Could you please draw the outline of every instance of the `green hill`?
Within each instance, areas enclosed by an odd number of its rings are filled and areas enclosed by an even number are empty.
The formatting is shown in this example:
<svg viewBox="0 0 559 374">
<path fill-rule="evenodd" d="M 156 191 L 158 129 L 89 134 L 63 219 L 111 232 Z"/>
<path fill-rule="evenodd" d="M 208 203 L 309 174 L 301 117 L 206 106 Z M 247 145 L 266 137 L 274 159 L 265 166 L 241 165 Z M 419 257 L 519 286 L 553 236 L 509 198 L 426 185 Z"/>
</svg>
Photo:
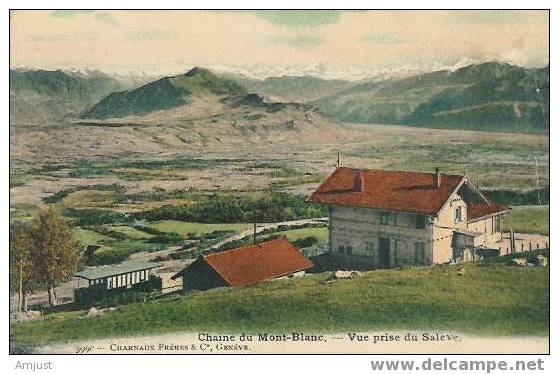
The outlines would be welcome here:
<svg viewBox="0 0 559 374">
<path fill-rule="evenodd" d="M 82 113 L 81 118 L 94 118 L 99 119 L 121 117 L 132 115 L 143 115 L 154 111 L 171 109 L 180 106 L 189 104 L 194 96 L 212 95 L 226 97 L 242 97 L 247 93 L 245 88 L 231 81 L 218 77 L 206 69 L 196 67 L 183 75 L 162 78 L 133 90 L 112 93 L 91 108 Z"/>
<path fill-rule="evenodd" d="M 126 88 L 127 84 L 112 78 L 104 74 L 97 72 L 89 74 L 57 70 L 53 71 L 41 70 L 10 70 L 10 122 L 36 122 L 58 120 L 69 114 L 78 113 L 86 106 L 91 105 L 110 92 Z"/>
<path fill-rule="evenodd" d="M 544 336 L 549 333 L 549 267 L 522 268 L 506 266 L 509 256 L 482 263 L 469 263 L 458 266 L 438 266 L 430 268 L 379 270 L 364 273 L 360 277 L 330 281 L 328 273 L 263 283 L 255 286 L 239 288 L 223 288 L 187 295 L 180 298 L 130 304 L 96 318 L 86 319 L 80 316 L 81 312 L 63 312 L 50 315 L 41 320 L 18 323 L 10 327 L 10 344 L 44 344 L 73 340 L 180 332 L 289 332 L 293 331 L 316 332 L 411 330 L 448 330 L 477 335 L 513 335 Z M 457 269 L 465 267 L 465 276 L 457 275 Z"/>
<path fill-rule="evenodd" d="M 68 98 L 84 99 L 96 96 L 121 86 L 117 81 L 107 76 L 100 73 L 90 76 L 83 74 L 66 72 L 61 70 L 50 71 L 44 70 L 10 70 L 10 88 L 12 92 L 25 91 L 30 91 L 46 95 L 52 96 L 56 95 Z"/>
<path fill-rule="evenodd" d="M 359 84 L 337 94 L 319 99 L 314 102 L 317 107 L 341 121 L 348 122 L 367 123 L 404 124 L 428 127 L 435 127 L 469 129 L 493 131 L 528 132 L 548 132 L 549 96 L 549 68 L 537 69 L 530 69 L 497 62 L 490 62 L 477 65 L 472 65 L 453 71 L 439 71 L 402 79 Z"/>
</svg>

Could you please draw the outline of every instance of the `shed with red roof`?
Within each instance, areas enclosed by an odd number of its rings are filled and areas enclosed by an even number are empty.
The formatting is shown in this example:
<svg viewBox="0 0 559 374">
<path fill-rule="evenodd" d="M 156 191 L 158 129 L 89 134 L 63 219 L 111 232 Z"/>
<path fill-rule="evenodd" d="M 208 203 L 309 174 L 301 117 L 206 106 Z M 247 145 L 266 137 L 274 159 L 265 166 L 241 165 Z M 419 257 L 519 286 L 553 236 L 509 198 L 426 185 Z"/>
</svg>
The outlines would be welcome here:
<svg viewBox="0 0 559 374">
<path fill-rule="evenodd" d="M 183 290 L 207 290 L 212 288 L 229 286 L 238 287 L 253 285 L 265 281 L 301 273 L 313 267 L 313 263 L 307 258 L 291 243 L 285 238 L 281 237 L 276 239 L 202 256 L 172 278 L 183 277 Z"/>
</svg>

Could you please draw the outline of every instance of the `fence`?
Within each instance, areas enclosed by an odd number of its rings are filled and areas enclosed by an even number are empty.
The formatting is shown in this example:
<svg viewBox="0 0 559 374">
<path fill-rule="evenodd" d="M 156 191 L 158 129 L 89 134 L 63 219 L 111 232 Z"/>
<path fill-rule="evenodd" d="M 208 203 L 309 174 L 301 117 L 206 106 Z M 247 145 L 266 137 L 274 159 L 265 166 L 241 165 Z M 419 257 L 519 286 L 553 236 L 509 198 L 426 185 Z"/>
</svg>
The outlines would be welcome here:
<svg viewBox="0 0 559 374">
<path fill-rule="evenodd" d="M 504 234 L 501 241 L 498 245 L 501 255 L 505 255 L 515 253 L 530 252 L 542 249 L 549 249 L 549 237 L 541 235 L 529 234 L 518 234 L 511 231 L 510 233 Z"/>
</svg>

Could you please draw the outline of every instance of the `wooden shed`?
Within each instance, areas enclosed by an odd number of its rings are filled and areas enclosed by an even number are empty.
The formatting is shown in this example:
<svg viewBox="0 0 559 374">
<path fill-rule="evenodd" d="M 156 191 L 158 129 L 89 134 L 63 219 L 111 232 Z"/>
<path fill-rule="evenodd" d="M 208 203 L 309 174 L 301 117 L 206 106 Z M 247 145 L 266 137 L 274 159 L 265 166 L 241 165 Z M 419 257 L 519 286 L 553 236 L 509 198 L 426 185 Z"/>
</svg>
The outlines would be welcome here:
<svg viewBox="0 0 559 374">
<path fill-rule="evenodd" d="M 251 285 L 264 281 L 292 275 L 301 274 L 306 270 L 313 267 L 313 263 L 300 253 L 298 249 L 285 238 L 280 238 L 237 248 L 201 257 L 180 272 L 172 278 L 183 277 L 183 290 L 207 290 L 212 288 L 229 286 L 236 287 Z"/>
<path fill-rule="evenodd" d="M 76 302 L 83 303 L 89 303 L 94 302 L 104 297 L 124 292 L 128 290 L 149 290 L 153 288 L 160 288 L 160 281 L 159 277 L 154 277 L 152 273 L 153 269 L 162 266 L 157 262 L 130 261 L 121 264 L 100 266 L 87 268 L 81 271 L 74 273 L 74 277 L 85 280 L 85 285 L 78 283 L 78 287 L 74 291 L 74 297 Z"/>
</svg>

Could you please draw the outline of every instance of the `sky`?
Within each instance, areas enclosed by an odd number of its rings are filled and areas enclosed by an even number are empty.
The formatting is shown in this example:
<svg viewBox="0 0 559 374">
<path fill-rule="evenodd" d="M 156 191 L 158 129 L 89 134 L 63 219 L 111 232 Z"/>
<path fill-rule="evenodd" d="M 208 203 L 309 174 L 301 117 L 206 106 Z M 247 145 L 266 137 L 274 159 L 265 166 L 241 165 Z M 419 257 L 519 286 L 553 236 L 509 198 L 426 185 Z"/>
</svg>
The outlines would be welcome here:
<svg viewBox="0 0 559 374">
<path fill-rule="evenodd" d="M 150 75 L 177 74 L 197 65 L 219 71 L 241 73 L 254 78 L 283 75 L 314 75 L 329 78 L 359 79 L 381 75 L 393 75 L 463 66 L 472 63 L 496 60 L 529 67 L 542 67 L 548 64 L 549 46 L 549 13 L 543 11 L 286 11 L 57 11 L 11 11 L 10 47 L 11 67 L 54 69 L 98 70 L 116 73 L 144 73 Z"/>
</svg>

